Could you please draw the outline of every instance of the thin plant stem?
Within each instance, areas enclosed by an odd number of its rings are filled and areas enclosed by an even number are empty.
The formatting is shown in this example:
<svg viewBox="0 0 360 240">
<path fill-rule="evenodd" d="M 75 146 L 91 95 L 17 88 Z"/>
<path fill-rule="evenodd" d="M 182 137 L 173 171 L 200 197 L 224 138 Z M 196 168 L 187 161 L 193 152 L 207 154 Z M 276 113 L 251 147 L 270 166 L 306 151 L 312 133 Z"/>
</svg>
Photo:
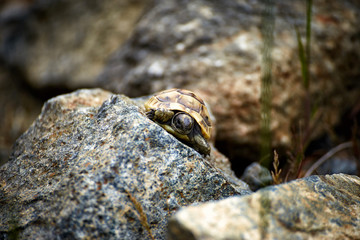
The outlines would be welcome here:
<svg viewBox="0 0 360 240">
<path fill-rule="evenodd" d="M 306 16 L 307 14 L 306 25 L 306 67 L 307 68 L 306 75 L 307 73 L 305 80 L 305 87 L 309 92 L 310 84 L 309 67 L 311 54 L 310 56 L 311 37 L 311 30 L 312 12 L 312 0 L 307 0 L 307 11 Z"/>
<path fill-rule="evenodd" d="M 282 169 L 279 169 L 279 162 L 278 155 L 275 149 L 274 151 L 274 156 L 273 165 L 274 171 L 271 171 L 271 175 L 273 180 L 273 183 L 276 185 L 281 183 L 280 175 L 282 171 Z"/>
<path fill-rule="evenodd" d="M 340 144 L 329 151 L 314 163 L 306 172 L 304 177 L 308 177 L 309 176 L 320 166 L 327 160 L 333 156 L 335 154 L 347 148 L 349 148 L 353 146 L 353 144 L 351 141 Z"/>
<path fill-rule="evenodd" d="M 303 135 L 300 136 L 300 141 L 297 143 L 300 144 L 299 150 L 296 155 L 297 174 L 296 177 L 298 178 L 304 157 L 304 153 L 308 144 L 309 138 L 312 132 L 311 128 L 312 106 L 310 90 L 310 76 L 309 71 L 310 59 L 311 51 L 310 53 L 311 39 L 311 32 L 312 10 L 312 0 L 306 0 L 306 29 L 305 48 L 304 46 L 298 28 L 295 26 L 296 35 L 298 44 L 298 49 L 299 59 L 301 66 L 301 70 L 303 82 L 303 86 L 305 90 L 305 95 L 303 101 L 304 112 L 303 119 L 303 124 L 301 124 L 300 129 L 303 129 Z"/>
<path fill-rule="evenodd" d="M 270 129 L 271 115 L 271 94 L 272 72 L 272 59 L 271 55 L 273 46 L 274 37 L 273 37 L 275 17 L 274 8 L 274 0 L 265 0 L 264 3 L 265 8 L 262 17 L 262 26 L 261 30 L 263 38 L 262 59 L 262 66 L 261 89 L 261 95 L 260 99 L 261 103 L 261 149 L 260 164 L 265 167 L 269 169 L 271 162 L 271 133 Z"/>
</svg>

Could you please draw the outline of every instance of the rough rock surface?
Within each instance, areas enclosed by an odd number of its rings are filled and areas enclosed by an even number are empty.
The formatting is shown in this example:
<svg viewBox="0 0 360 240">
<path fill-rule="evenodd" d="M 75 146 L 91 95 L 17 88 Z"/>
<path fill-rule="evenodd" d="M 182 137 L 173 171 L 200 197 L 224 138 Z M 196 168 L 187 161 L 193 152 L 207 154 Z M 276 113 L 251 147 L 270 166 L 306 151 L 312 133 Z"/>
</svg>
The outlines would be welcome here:
<svg viewBox="0 0 360 240">
<path fill-rule="evenodd" d="M 262 22 L 261 18 L 264 7 L 263 1 L 246 1 L 238 0 L 210 1 L 202 0 L 186 1 L 170 0 L 158 0 L 144 15 L 137 25 L 132 36 L 113 56 L 99 79 L 100 86 L 110 90 L 133 96 L 143 95 L 173 87 L 182 87 L 199 92 L 210 105 L 218 121 L 217 138 L 218 147 L 236 162 L 248 158 L 257 161 L 260 125 L 260 104 L 262 48 L 263 41 L 261 31 Z M 351 108 L 360 99 L 359 82 L 360 68 L 356 67 L 360 59 L 360 42 L 358 37 L 359 27 L 360 6 L 358 1 L 348 0 L 324 1 L 313 1 L 313 10 L 310 75 L 310 98 L 316 109 L 315 121 L 320 123 L 312 131 L 313 135 L 317 136 L 339 121 L 340 116 L 347 108 Z M 273 102 L 271 131 L 273 136 L 273 147 L 289 147 L 293 142 L 293 128 L 298 126 L 306 108 L 306 93 L 301 75 L 301 68 L 298 56 L 298 45 L 294 25 L 298 27 L 301 35 L 305 37 L 305 1 L 275 1 L 275 19 L 273 61 L 273 79 L 272 90 Z"/>
<path fill-rule="evenodd" d="M 82 0 L 78 1 L 66 0 L 40 0 L 35 1 L 10 1 L 0 13 L 0 59 L 21 71 L 30 86 L 39 89 L 73 89 L 81 87 L 90 87 L 94 85 L 95 78 L 101 72 L 108 57 L 127 39 L 144 8 L 149 1 L 145 0 L 124 0 L 120 1 L 114 0 L 107 1 L 95 0 Z"/>
<path fill-rule="evenodd" d="M 98 239 L 164 239 L 168 219 L 178 208 L 194 203 L 225 198 L 234 195 L 243 195 L 251 192 L 246 184 L 229 176 L 218 169 L 194 150 L 179 142 L 171 135 L 147 118 L 131 99 L 121 95 L 113 95 L 109 92 L 98 90 L 82 90 L 54 98 L 46 102 L 39 117 L 23 136 L 17 140 L 10 161 L 0 168 L 0 238 L 8 238 L 15 235 L 21 239 L 81 239 L 85 238 Z"/>
<path fill-rule="evenodd" d="M 178 211 L 171 219 L 169 223 L 169 239 L 173 240 L 210 239 L 324 239 L 358 239 L 360 235 L 360 179 L 356 176 L 341 174 L 336 175 L 314 176 L 297 180 L 284 184 L 265 188 L 248 196 L 240 197 L 233 197 L 223 200 L 186 207 Z"/>
</svg>

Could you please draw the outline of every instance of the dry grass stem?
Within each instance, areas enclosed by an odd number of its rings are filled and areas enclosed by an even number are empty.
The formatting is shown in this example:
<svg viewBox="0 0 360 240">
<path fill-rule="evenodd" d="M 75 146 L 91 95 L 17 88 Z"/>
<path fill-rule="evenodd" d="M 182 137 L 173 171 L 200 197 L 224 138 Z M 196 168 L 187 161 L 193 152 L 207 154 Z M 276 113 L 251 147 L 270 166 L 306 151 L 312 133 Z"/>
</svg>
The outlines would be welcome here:
<svg viewBox="0 0 360 240">
<path fill-rule="evenodd" d="M 151 239 L 154 240 L 156 240 L 155 239 L 151 232 L 151 229 L 148 223 L 147 217 L 141 205 L 131 193 L 126 189 L 125 188 L 125 192 L 128 194 L 129 198 L 134 205 L 136 209 L 140 216 L 140 221 L 142 225 L 147 231 L 148 232 Z"/>
<path fill-rule="evenodd" d="M 309 176 L 322 164 L 331 157 L 338 152 L 347 148 L 348 148 L 352 147 L 353 143 L 351 142 L 345 142 L 333 148 L 324 155 L 313 164 L 306 172 L 304 177 L 308 177 Z"/>
<path fill-rule="evenodd" d="M 282 181 L 280 177 L 281 171 L 283 170 L 279 169 L 279 160 L 278 155 L 275 149 L 274 151 L 274 159 L 273 163 L 274 171 L 271 171 L 272 179 L 273 179 L 273 183 L 276 185 L 282 183 Z"/>
</svg>

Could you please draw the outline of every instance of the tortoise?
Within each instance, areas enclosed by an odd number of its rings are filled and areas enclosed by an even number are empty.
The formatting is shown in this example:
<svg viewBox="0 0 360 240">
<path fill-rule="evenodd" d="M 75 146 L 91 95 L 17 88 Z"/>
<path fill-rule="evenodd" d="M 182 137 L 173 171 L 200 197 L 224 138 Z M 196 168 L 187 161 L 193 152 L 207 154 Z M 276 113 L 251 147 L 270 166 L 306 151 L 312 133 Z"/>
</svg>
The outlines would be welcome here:
<svg viewBox="0 0 360 240">
<path fill-rule="evenodd" d="M 210 146 L 206 140 L 210 139 L 212 126 L 209 113 L 203 100 L 194 93 L 188 90 L 174 88 L 157 93 L 145 103 L 146 116 L 158 124 L 181 141 L 202 154 L 206 155 L 210 155 Z"/>
</svg>

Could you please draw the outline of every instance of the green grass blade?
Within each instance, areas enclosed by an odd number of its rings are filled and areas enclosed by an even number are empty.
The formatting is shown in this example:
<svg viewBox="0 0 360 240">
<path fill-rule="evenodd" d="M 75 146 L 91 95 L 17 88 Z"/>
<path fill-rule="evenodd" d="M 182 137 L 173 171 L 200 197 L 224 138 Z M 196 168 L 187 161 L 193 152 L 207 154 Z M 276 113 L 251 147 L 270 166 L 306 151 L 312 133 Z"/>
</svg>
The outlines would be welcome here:
<svg viewBox="0 0 360 240">
<path fill-rule="evenodd" d="M 312 12 L 312 0 L 307 0 L 307 9 L 306 16 L 307 14 L 306 25 L 306 78 L 305 87 L 308 91 L 310 86 L 309 71 L 310 58 L 311 36 L 311 30 Z"/>
<path fill-rule="evenodd" d="M 307 77 L 308 76 L 307 69 L 307 61 L 305 53 L 305 51 L 298 28 L 296 26 L 295 28 L 296 34 L 298 46 L 298 52 L 299 60 L 301 65 L 301 69 L 303 82 L 304 87 L 307 89 L 308 84 L 309 86 Z"/>
<path fill-rule="evenodd" d="M 271 118 L 271 109 L 272 95 L 271 91 L 272 79 L 272 59 L 271 55 L 272 51 L 274 38 L 273 36 L 274 32 L 275 19 L 274 0 L 265 0 L 264 3 L 264 11 L 262 16 L 262 20 L 261 31 L 263 37 L 262 60 L 262 65 L 261 72 L 262 70 L 261 83 L 261 94 L 260 98 L 261 106 L 261 142 L 260 161 L 259 159 L 261 165 L 267 168 L 270 168 L 271 162 L 271 132 L 270 128 Z"/>
</svg>

